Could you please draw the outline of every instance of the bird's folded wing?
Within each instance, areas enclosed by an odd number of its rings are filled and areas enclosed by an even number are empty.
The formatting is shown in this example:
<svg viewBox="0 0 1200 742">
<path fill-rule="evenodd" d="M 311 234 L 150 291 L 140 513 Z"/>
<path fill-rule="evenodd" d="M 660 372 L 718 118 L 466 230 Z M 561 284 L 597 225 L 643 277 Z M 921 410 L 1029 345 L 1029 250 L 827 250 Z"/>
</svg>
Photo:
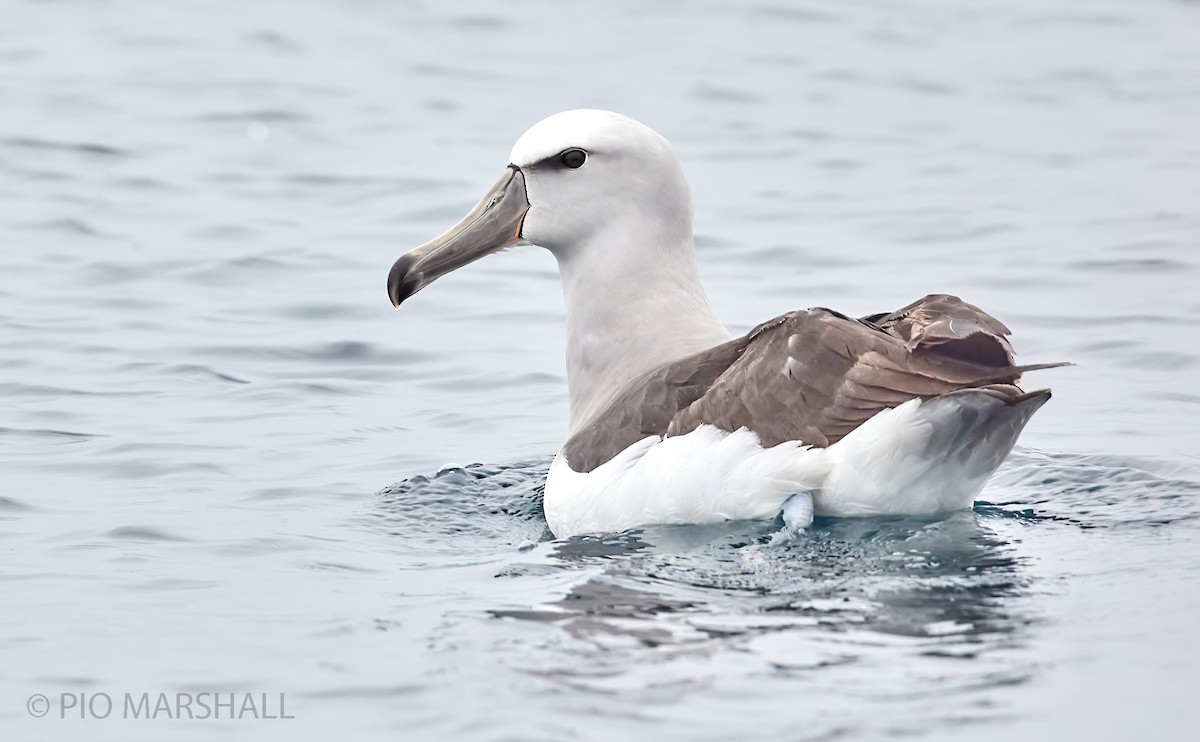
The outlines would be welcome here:
<svg viewBox="0 0 1200 742">
<path fill-rule="evenodd" d="M 633 381 L 601 413 L 571 436 L 563 450 L 569 464 L 575 471 L 590 471 L 646 435 L 680 436 L 706 424 L 731 432 L 744 427 L 756 433 L 765 447 L 793 440 L 820 447 L 832 445 L 877 413 L 915 398 L 926 399 L 963 388 L 1015 383 L 1024 371 L 1059 365 L 1014 366 L 1006 327 L 980 309 L 948 295 L 932 295 L 896 312 L 857 319 L 823 308 L 788 313 L 761 325 L 744 336 L 658 368 Z"/>
<path fill-rule="evenodd" d="M 931 297 L 878 321 L 853 319 L 828 309 L 813 309 L 784 315 L 779 323 L 760 332 L 738 359 L 717 379 L 706 394 L 679 411 L 668 426 L 667 435 L 684 434 L 705 423 L 731 432 L 744 427 L 756 433 L 765 447 L 794 439 L 819 447 L 832 445 L 877 413 L 915 398 L 926 399 L 964 388 L 1014 383 L 1023 371 L 1046 366 L 1013 366 L 1001 324 L 983 312 L 951 297 Z M 950 316 L 937 313 L 939 304 L 951 310 Z"/>
</svg>

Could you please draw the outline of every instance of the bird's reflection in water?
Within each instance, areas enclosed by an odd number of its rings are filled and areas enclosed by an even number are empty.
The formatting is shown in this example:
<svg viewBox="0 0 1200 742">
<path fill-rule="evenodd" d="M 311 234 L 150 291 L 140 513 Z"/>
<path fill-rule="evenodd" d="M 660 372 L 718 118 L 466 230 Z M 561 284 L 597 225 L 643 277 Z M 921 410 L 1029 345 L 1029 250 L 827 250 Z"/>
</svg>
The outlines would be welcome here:
<svg viewBox="0 0 1200 742">
<path fill-rule="evenodd" d="M 955 642 L 968 644 L 1011 632 L 1026 622 L 1010 611 L 1009 600 L 1021 592 L 1026 581 L 1007 543 L 993 534 L 987 521 L 998 516 L 965 512 L 937 521 L 914 519 L 862 519 L 820 520 L 797 538 L 781 539 L 779 523 L 733 523 L 714 526 L 654 527 L 611 536 L 574 538 L 554 545 L 552 559 L 589 575 L 556 601 L 530 610 L 497 611 L 495 615 L 556 623 L 578 639 L 624 636 L 643 645 L 657 646 L 675 640 L 686 643 L 789 630 L 829 632 L 864 631 L 879 635 L 933 639 L 941 650 L 969 657 L 970 647 L 947 648 Z"/>
</svg>

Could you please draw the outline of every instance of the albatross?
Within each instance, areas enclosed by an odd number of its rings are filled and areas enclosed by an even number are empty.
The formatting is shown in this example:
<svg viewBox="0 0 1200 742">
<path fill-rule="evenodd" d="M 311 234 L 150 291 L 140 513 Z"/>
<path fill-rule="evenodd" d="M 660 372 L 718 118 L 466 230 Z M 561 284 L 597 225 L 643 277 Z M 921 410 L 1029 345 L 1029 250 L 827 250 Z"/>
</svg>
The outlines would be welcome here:
<svg viewBox="0 0 1200 742">
<path fill-rule="evenodd" d="M 437 279 L 490 253 L 517 245 L 535 244 L 551 251 L 560 269 L 567 319 L 566 365 L 570 400 L 569 436 L 549 468 L 544 494 L 544 513 L 555 537 L 626 530 L 638 526 L 784 517 L 789 526 L 803 528 L 816 516 L 934 515 L 970 507 L 1034 413 L 1051 397 L 1048 389 L 1026 392 L 1016 385 L 1023 372 L 1066 364 L 1015 365 L 1008 327 L 977 307 L 948 294 L 932 294 L 896 311 L 855 318 L 824 307 L 787 312 L 734 338 L 718 320 L 702 286 L 694 253 L 691 192 L 672 144 L 648 126 L 613 112 L 575 109 L 545 118 L 518 138 L 500 180 L 458 224 L 395 261 L 386 283 L 395 308 Z"/>
</svg>

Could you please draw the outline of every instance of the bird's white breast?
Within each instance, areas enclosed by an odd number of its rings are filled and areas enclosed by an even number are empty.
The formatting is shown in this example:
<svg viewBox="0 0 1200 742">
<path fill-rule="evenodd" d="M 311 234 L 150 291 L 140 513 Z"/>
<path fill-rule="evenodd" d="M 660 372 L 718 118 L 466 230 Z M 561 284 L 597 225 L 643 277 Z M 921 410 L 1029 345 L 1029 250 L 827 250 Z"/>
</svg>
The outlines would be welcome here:
<svg viewBox="0 0 1200 742">
<path fill-rule="evenodd" d="M 798 442 L 786 442 L 771 448 L 762 448 L 755 434 L 743 429 L 730 434 L 707 425 L 685 435 L 666 438 L 651 436 L 637 442 L 589 473 L 574 472 L 561 452 L 550 467 L 545 492 L 545 513 L 552 532 L 560 538 L 582 533 L 622 531 L 643 524 L 713 523 L 727 520 L 773 518 L 789 495 L 815 487 L 825 476 L 823 456 Z"/>
</svg>

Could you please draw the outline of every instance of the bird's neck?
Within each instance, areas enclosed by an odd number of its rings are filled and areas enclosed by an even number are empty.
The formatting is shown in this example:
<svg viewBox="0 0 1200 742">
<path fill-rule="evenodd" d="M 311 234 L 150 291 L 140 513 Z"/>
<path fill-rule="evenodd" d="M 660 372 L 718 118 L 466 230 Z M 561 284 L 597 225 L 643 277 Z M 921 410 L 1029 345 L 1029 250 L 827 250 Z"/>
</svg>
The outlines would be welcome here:
<svg viewBox="0 0 1200 742">
<path fill-rule="evenodd" d="M 651 369 L 729 340 L 729 335 L 714 314 L 699 278 L 689 222 L 684 234 L 638 232 L 638 241 L 608 234 L 599 238 L 604 244 L 585 245 L 567 255 L 557 255 L 563 284 L 567 318 L 567 367 L 570 398 L 570 429 L 574 433 L 605 408 L 628 382 Z"/>
</svg>

